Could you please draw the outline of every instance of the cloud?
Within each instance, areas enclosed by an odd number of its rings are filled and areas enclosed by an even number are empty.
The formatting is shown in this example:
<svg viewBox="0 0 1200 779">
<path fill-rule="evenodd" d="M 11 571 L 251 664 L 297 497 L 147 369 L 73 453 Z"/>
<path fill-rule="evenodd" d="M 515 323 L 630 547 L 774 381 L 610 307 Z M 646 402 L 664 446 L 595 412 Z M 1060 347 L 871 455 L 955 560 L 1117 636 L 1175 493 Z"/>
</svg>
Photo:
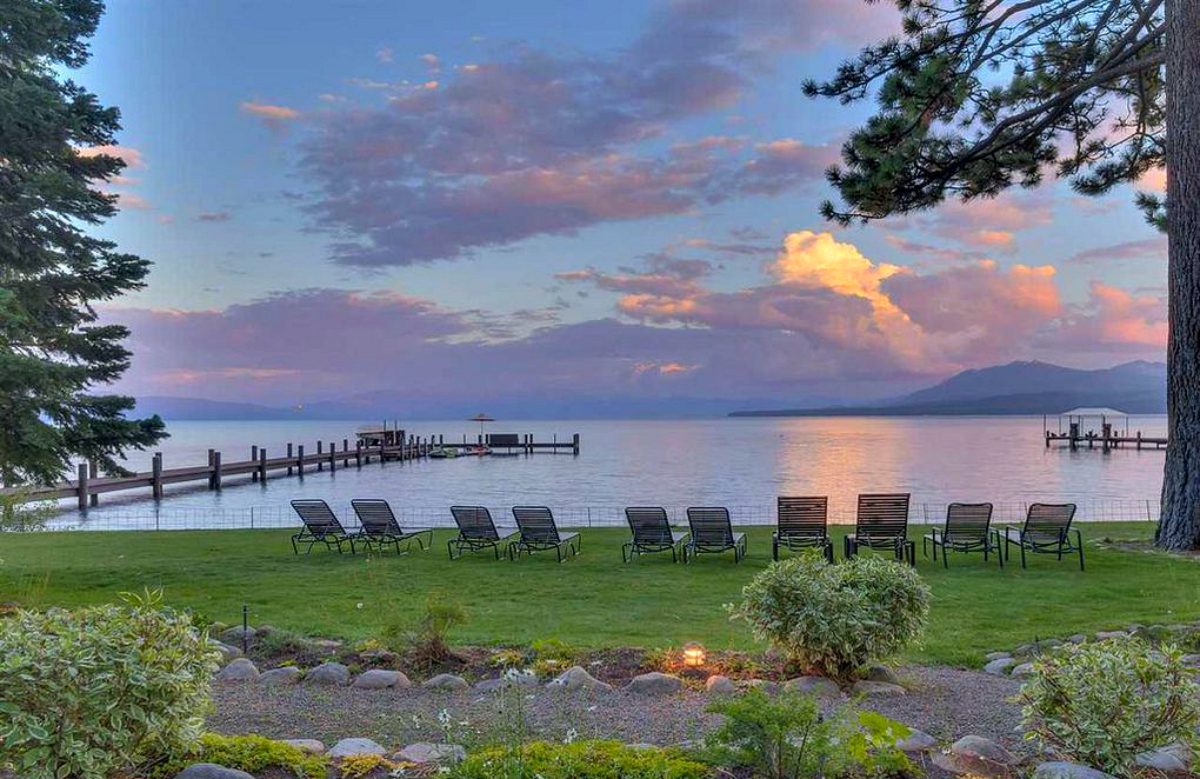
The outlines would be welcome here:
<svg viewBox="0 0 1200 779">
<path fill-rule="evenodd" d="M 135 148 L 119 145 L 110 144 L 90 147 L 83 147 L 76 149 L 77 154 L 82 157 L 89 158 L 102 155 L 116 157 L 124 161 L 128 169 L 141 169 L 146 167 L 142 152 Z"/>
<path fill-rule="evenodd" d="M 227 211 L 215 211 L 213 212 L 201 212 L 196 217 L 196 221 L 215 223 L 228 221 L 232 219 L 232 215 Z"/>
<path fill-rule="evenodd" d="M 1117 287 L 1098 281 L 1091 281 L 1088 303 L 1072 310 L 1065 319 L 1062 327 L 1044 338 L 1048 347 L 1081 352 L 1143 356 L 1156 354 L 1160 358 L 1166 347 L 1168 330 L 1166 298 L 1159 296 L 1137 296 Z"/>
<path fill-rule="evenodd" d="M 1045 195 L 1026 195 L 1005 193 L 996 198 L 946 202 L 928 216 L 916 219 L 918 225 L 936 235 L 973 247 L 981 247 L 989 251 L 1011 252 L 1016 250 L 1015 241 L 1017 233 L 1050 224 L 1053 219 L 1053 201 Z"/>
<path fill-rule="evenodd" d="M 119 192 L 117 195 L 117 203 L 120 208 L 125 209 L 146 210 L 150 210 L 154 207 L 143 197 L 134 193 L 124 192 Z"/>
<path fill-rule="evenodd" d="M 286 106 L 248 101 L 242 101 L 240 105 L 240 110 L 245 113 L 250 114 L 260 119 L 264 125 L 273 130 L 282 130 L 287 123 L 300 118 L 301 114 L 298 110 Z"/>
<path fill-rule="evenodd" d="M 921 260 L 934 260 L 940 262 L 961 262 L 969 260 L 983 259 L 981 252 L 949 248 L 912 241 L 894 233 L 884 235 L 885 242 L 902 252 L 918 256 Z"/>
<path fill-rule="evenodd" d="M 1160 259 L 1165 260 L 1167 256 L 1167 240 L 1164 235 L 1151 238 L 1126 242 L 1113 245 L 1097 247 L 1078 252 L 1070 258 L 1070 262 L 1083 263 L 1090 263 L 1100 261 L 1136 259 Z"/>
</svg>

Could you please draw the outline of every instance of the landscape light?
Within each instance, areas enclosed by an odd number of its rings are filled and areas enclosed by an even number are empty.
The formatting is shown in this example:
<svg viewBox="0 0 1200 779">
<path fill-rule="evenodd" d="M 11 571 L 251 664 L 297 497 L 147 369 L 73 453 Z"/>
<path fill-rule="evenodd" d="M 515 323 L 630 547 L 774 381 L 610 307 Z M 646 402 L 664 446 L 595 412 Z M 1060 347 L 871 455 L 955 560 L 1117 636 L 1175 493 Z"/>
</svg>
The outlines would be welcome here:
<svg viewBox="0 0 1200 779">
<path fill-rule="evenodd" d="M 683 647 L 683 661 L 685 666 L 690 667 L 700 667 L 704 665 L 706 659 L 706 655 L 704 647 L 697 643 L 689 643 Z"/>
</svg>

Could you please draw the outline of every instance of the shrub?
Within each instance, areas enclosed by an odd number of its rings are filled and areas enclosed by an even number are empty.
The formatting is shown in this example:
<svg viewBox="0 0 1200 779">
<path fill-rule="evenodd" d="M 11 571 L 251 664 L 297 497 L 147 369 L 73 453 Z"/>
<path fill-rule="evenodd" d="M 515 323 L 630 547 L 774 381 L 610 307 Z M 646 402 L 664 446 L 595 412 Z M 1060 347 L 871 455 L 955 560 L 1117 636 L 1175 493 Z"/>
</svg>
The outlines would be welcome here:
<svg viewBox="0 0 1200 779">
<path fill-rule="evenodd" d="M 74 610 L 24 611 L 0 623 L 0 764 L 13 764 L 18 774 L 34 779 L 69 776 L 84 779 L 101 779 L 118 770 L 129 770 L 151 759 L 188 750 L 199 734 L 208 705 L 209 680 L 219 656 L 204 633 L 193 628 L 189 615 L 162 608 L 160 593 L 147 593 L 144 597 L 127 596 L 125 605 L 105 605 Z"/>
<path fill-rule="evenodd" d="M 855 773 L 870 775 L 891 775 L 912 773 L 914 766 L 896 746 L 896 741 L 909 735 L 909 729 L 874 712 L 856 712 L 848 708 L 828 717 L 823 716 L 813 696 L 786 692 L 773 697 L 755 688 L 740 696 L 721 700 L 710 705 L 707 711 L 725 716 L 721 727 L 705 739 L 707 758 L 717 764 L 749 773 L 758 779 L 798 779 L 812 777 L 840 777 Z"/>
<path fill-rule="evenodd" d="M 496 747 L 474 752 L 452 770 L 451 775 L 454 779 L 592 779 L 706 779 L 709 775 L 708 766 L 684 756 L 677 749 L 633 748 L 615 741 L 585 740 L 565 744 L 537 741 L 515 747 Z"/>
<path fill-rule="evenodd" d="M 1112 774 L 1127 775 L 1138 753 L 1179 741 L 1190 741 L 1200 720 L 1200 691 L 1194 679 L 1194 671 L 1183 664 L 1179 650 L 1170 646 L 1155 650 L 1140 639 L 1116 638 L 1100 642 L 1066 646 L 1034 662 L 1034 674 L 1023 688 L 1019 697 L 1028 738 L 1039 740 L 1053 752 Z"/>
<path fill-rule="evenodd" d="M 930 591 L 912 568 L 876 557 L 857 557 L 837 565 L 828 565 L 815 551 L 770 565 L 743 589 L 743 603 L 729 607 L 732 615 L 750 622 L 756 639 L 767 641 L 801 669 L 840 680 L 851 680 L 862 666 L 891 657 L 920 636 L 926 623 Z"/>
<path fill-rule="evenodd" d="M 580 649 L 558 639 L 545 639 L 532 642 L 531 647 L 534 659 L 533 670 L 539 677 L 549 677 L 556 676 L 574 665 L 578 664 L 583 653 Z"/>
<path fill-rule="evenodd" d="M 188 752 L 158 765 L 151 775 L 151 779 L 170 779 L 190 764 L 198 762 L 209 762 L 256 775 L 269 769 L 282 769 L 301 779 L 325 779 L 328 759 L 322 755 L 311 754 L 290 745 L 258 736 L 226 736 L 210 733 L 202 734 L 194 748 Z"/>
<path fill-rule="evenodd" d="M 396 764 L 379 754 L 368 753 L 348 756 L 339 761 L 338 770 L 339 776 L 343 779 L 364 779 L 374 772 L 383 770 L 389 772 L 397 768 Z"/>
<path fill-rule="evenodd" d="M 432 592 L 427 598 L 423 611 L 416 621 L 390 620 L 384 625 L 382 639 L 384 644 L 393 651 L 407 656 L 408 662 L 417 669 L 426 670 L 437 666 L 453 656 L 447 641 L 449 631 L 467 621 L 467 612 L 459 602 L 447 599 L 442 593 Z"/>
</svg>

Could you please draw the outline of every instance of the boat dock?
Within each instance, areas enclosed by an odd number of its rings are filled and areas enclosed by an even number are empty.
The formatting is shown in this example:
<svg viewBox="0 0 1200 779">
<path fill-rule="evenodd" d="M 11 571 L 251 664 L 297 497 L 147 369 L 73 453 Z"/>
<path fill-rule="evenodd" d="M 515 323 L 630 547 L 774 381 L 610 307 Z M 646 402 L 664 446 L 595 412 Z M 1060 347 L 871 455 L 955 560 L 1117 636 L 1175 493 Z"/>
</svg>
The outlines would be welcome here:
<svg viewBox="0 0 1200 779">
<path fill-rule="evenodd" d="M 314 449 L 288 443 L 282 456 L 270 456 L 266 447 L 251 446 L 248 459 L 227 461 L 219 450 L 208 449 L 208 464 L 167 469 L 161 451 L 153 454 L 151 470 L 125 476 L 99 477 L 95 463 L 78 463 L 76 479 L 47 487 L 22 491 L 23 497 L 29 501 L 76 498 L 80 512 L 98 504 L 99 495 L 133 489 L 149 489 L 155 501 L 162 500 L 166 485 L 205 481 L 209 490 L 220 490 L 226 477 L 249 475 L 251 483 L 264 483 L 270 478 L 302 476 L 307 472 L 353 467 L 360 468 L 365 464 L 409 461 L 428 458 L 438 449 L 503 448 L 510 454 L 530 454 L 541 452 L 580 454 L 580 437 L 577 432 L 567 441 L 536 442 L 531 434 L 481 434 L 476 441 L 446 442 L 444 436 L 411 436 L 401 429 L 385 427 L 359 431 L 352 447 L 348 438 L 342 440 L 340 450 L 335 442 L 317 441 Z"/>
<path fill-rule="evenodd" d="M 1080 408 L 1058 415 L 1057 431 L 1050 429 L 1047 416 L 1042 417 L 1046 449 L 1056 445 L 1064 445 L 1073 450 L 1085 447 L 1089 449 L 1100 448 L 1104 451 L 1121 448 L 1150 449 L 1165 449 L 1168 445 L 1168 438 L 1164 436 L 1147 436 L 1140 430 L 1131 433 L 1129 429 L 1129 414 L 1110 408 Z M 1118 425 L 1123 422 L 1123 433 Z M 1098 422 L 1098 430 L 1094 425 Z"/>
</svg>

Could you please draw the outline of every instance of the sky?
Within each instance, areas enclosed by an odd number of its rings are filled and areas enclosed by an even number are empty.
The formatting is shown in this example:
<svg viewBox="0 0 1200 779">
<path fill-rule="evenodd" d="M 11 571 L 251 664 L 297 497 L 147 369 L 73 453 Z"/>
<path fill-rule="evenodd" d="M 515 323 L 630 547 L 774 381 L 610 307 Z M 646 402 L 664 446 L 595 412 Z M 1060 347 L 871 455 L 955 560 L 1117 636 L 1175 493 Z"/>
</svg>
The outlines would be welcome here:
<svg viewBox="0 0 1200 779">
<path fill-rule="evenodd" d="M 860 226 L 838 227 L 820 218 L 819 203 L 835 195 L 823 176 L 849 132 L 871 115 L 871 105 L 804 98 L 802 81 L 831 75 L 839 62 L 897 29 L 894 7 L 843 0 L 779 0 L 570 3 L 524 0 L 379 2 L 114 0 L 92 42 L 92 60 L 72 77 L 121 110 L 124 128 L 112 150 L 130 164 L 107 188 L 119 197 L 121 213 L 97 231 L 154 263 L 146 288 L 103 306 L 102 319 L 129 325 L 134 362 L 117 391 L 287 406 L 378 393 L 514 403 L 606 401 L 612 404 L 807 404 L 878 399 L 921 388 L 964 369 L 1029 358 L 1085 368 L 1164 356 L 1166 247 L 1133 206 L 1133 186 L 1085 200 L 1062 182 Z M 1154 174 L 1138 188 L 1161 191 L 1162 177 Z"/>
</svg>

